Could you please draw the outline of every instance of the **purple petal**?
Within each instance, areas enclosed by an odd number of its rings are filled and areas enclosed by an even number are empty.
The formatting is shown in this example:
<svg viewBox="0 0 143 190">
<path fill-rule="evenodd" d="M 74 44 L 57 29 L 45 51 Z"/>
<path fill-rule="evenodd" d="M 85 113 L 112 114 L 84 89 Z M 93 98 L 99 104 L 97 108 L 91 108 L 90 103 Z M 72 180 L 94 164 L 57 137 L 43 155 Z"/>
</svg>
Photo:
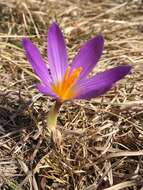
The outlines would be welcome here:
<svg viewBox="0 0 143 190">
<path fill-rule="evenodd" d="M 131 66 L 119 66 L 114 68 L 113 68 L 109 70 L 99 73 L 92 77 L 88 79 L 86 79 L 82 82 L 76 87 L 78 92 L 79 92 L 76 98 L 77 99 L 89 99 L 94 98 L 103 94 L 109 90 L 110 90 L 114 83 L 121 79 L 130 72 L 131 68 Z"/>
<path fill-rule="evenodd" d="M 64 76 L 65 72 L 66 71 L 68 66 L 67 61 L 67 55 L 65 43 L 63 35 L 61 31 L 60 30 L 59 26 L 55 23 L 53 23 L 50 27 L 48 33 L 48 56 L 49 64 L 51 72 L 52 77 L 54 82 L 61 81 Z"/>
<path fill-rule="evenodd" d="M 40 83 L 36 85 L 36 88 L 43 94 L 47 96 L 51 96 L 52 97 L 57 98 L 57 97 L 53 91 L 52 92 L 51 88 L 46 85 L 45 85 L 41 83 Z"/>
<path fill-rule="evenodd" d="M 50 75 L 49 77 L 49 72 L 47 67 L 43 60 L 41 55 L 38 49 L 29 39 L 25 38 L 22 40 L 22 44 L 25 50 L 25 51 L 27 58 L 32 66 L 33 69 L 38 76 L 43 82 L 45 84 L 49 84 L 51 80 Z"/>
<path fill-rule="evenodd" d="M 78 81 L 83 78 L 90 73 L 93 68 L 97 63 L 101 56 L 103 50 L 104 40 L 102 36 L 98 36 L 90 40 L 81 48 L 79 52 L 74 59 L 71 68 L 71 73 L 75 68 L 82 67 L 83 69 L 79 77 Z"/>
</svg>

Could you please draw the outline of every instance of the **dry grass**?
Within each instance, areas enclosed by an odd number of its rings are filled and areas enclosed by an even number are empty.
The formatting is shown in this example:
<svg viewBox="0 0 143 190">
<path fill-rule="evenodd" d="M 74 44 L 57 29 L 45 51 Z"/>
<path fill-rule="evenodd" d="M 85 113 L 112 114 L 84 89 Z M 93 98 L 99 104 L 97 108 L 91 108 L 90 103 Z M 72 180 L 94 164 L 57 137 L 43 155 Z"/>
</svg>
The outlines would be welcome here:
<svg viewBox="0 0 143 190">
<path fill-rule="evenodd" d="M 140 0 L 74 0 L 65 0 L 61 1 L 53 0 L 0 0 L 0 59 L 1 63 L 0 68 L 0 144 L 0 187 L 4 190 L 27 190 L 31 189 L 52 190 L 123 190 L 141 190 L 143 185 L 143 32 L 143 2 Z M 21 38 L 28 35 L 40 48 L 46 58 L 46 42 L 43 46 L 43 43 L 46 39 L 47 30 L 49 25 L 54 20 L 58 21 L 65 34 L 69 51 L 70 60 L 79 48 L 86 40 L 102 32 L 105 38 L 105 49 L 102 58 L 92 74 L 99 71 L 121 64 L 128 64 L 133 65 L 132 74 L 121 81 L 112 90 L 102 97 L 88 101 L 83 101 L 67 102 L 62 106 L 58 120 L 58 124 L 63 136 L 63 142 L 60 148 L 54 147 L 49 137 L 45 138 L 44 135 L 46 120 L 46 116 L 53 101 L 39 94 L 34 87 L 36 79 L 26 59 L 21 46 Z"/>
</svg>

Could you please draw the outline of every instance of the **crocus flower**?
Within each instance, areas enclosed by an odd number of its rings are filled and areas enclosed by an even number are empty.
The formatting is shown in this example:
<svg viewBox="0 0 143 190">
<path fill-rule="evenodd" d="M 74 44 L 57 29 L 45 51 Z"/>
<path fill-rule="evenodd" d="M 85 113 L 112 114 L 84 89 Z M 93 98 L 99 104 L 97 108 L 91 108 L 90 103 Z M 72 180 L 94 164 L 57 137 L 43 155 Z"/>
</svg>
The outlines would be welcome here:
<svg viewBox="0 0 143 190">
<path fill-rule="evenodd" d="M 119 66 L 97 74 L 89 78 L 88 75 L 92 70 L 97 63 L 101 56 L 103 49 L 104 40 L 102 36 L 95 37 L 84 44 L 81 48 L 79 52 L 75 57 L 70 67 L 68 64 L 68 58 L 64 38 L 62 33 L 59 27 L 55 22 L 50 27 L 48 31 L 48 36 L 47 40 L 48 44 L 48 66 L 44 61 L 37 47 L 28 39 L 24 38 L 22 42 L 26 53 L 27 58 L 29 61 L 40 80 L 40 83 L 36 86 L 40 92 L 45 95 L 53 97 L 59 102 L 63 102 L 68 100 L 77 99 L 89 99 L 94 98 L 101 95 L 110 90 L 114 83 L 121 79 L 130 72 L 131 66 L 125 65 Z"/>
</svg>

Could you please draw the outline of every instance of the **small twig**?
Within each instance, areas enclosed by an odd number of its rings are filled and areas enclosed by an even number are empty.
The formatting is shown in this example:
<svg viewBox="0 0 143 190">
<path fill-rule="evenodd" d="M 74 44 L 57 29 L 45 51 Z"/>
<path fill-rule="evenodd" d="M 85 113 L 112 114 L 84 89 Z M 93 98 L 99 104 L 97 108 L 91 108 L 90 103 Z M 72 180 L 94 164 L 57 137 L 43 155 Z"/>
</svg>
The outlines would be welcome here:
<svg viewBox="0 0 143 190">
<path fill-rule="evenodd" d="M 128 181 L 120 183 L 108 188 L 103 189 L 105 190 L 121 190 L 128 187 L 131 187 L 137 184 L 133 179 L 132 181 Z"/>
</svg>

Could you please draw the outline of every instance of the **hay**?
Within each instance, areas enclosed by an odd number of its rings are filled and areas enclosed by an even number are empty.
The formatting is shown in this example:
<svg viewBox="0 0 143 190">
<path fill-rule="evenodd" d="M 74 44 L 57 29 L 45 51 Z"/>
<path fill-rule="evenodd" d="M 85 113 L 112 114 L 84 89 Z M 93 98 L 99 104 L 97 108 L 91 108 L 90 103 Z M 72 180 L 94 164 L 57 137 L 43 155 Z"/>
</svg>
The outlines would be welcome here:
<svg viewBox="0 0 143 190">
<path fill-rule="evenodd" d="M 143 112 L 143 26 L 142 22 L 143 16 L 143 2 L 139 0 L 124 1 L 126 0 L 87 0 L 65 0 L 61 1 L 53 0 L 10 0 L 0 0 L 0 59 L 1 63 L 0 68 L 0 135 L 0 183 L 1 189 L 21 189 L 26 190 L 33 189 L 68 190 L 91 190 L 102 189 L 106 190 L 133 189 L 140 189 L 143 185 Z M 79 48 L 85 41 L 98 34 L 102 33 L 105 39 L 105 46 L 104 53 L 97 67 L 93 70 L 92 74 L 102 71 L 117 65 L 126 64 L 133 65 L 132 74 L 122 80 L 109 92 L 103 96 L 89 101 L 81 101 L 67 102 L 62 106 L 58 120 L 59 128 L 63 136 L 63 142 L 60 148 L 52 146 L 49 136 L 44 137 L 44 133 L 46 124 L 46 117 L 49 109 L 53 102 L 50 98 L 44 97 L 35 90 L 34 85 L 37 80 L 30 67 L 26 59 L 21 46 L 21 39 L 25 36 L 30 37 L 39 47 L 44 57 L 46 56 L 46 38 L 48 26 L 55 20 L 59 23 L 65 35 L 68 47 L 70 60 L 71 60 Z"/>
</svg>

